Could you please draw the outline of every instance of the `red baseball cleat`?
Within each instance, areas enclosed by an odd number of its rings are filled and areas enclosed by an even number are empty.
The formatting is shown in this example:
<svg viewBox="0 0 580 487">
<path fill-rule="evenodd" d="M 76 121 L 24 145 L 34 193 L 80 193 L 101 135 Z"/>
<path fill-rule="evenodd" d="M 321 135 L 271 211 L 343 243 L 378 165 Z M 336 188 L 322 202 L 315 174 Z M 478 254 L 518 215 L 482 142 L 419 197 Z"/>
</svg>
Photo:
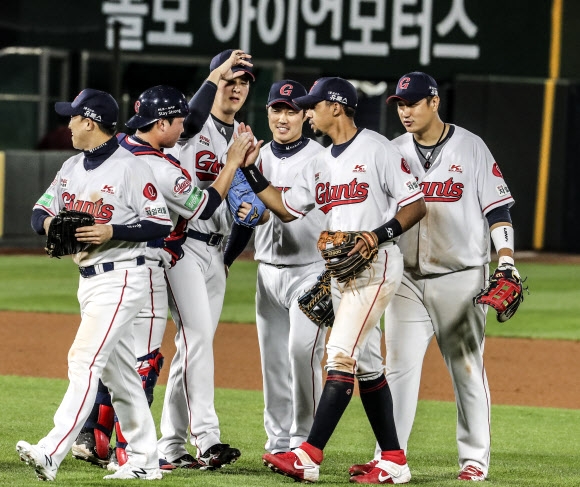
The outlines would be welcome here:
<svg viewBox="0 0 580 487">
<path fill-rule="evenodd" d="M 379 460 L 374 459 L 364 464 L 358 464 L 352 465 L 349 469 L 349 475 L 351 476 L 364 475 L 369 473 L 375 467 Z"/>
<path fill-rule="evenodd" d="M 411 479 L 411 474 L 407 464 L 401 465 L 395 463 L 387 460 L 381 460 L 376 462 L 376 464 L 369 473 L 351 476 L 350 481 L 352 483 L 367 484 L 403 484 L 408 483 Z"/>
<path fill-rule="evenodd" d="M 317 481 L 319 477 L 319 464 L 312 460 L 310 456 L 301 448 L 297 448 L 290 452 L 274 454 L 264 454 L 262 457 L 264 465 L 268 466 L 272 471 L 292 478 L 297 481 L 304 483 L 312 483 Z"/>
<path fill-rule="evenodd" d="M 459 474 L 457 478 L 458 480 L 477 481 L 485 481 L 485 475 L 483 471 L 479 468 L 473 465 L 466 465 Z"/>
</svg>

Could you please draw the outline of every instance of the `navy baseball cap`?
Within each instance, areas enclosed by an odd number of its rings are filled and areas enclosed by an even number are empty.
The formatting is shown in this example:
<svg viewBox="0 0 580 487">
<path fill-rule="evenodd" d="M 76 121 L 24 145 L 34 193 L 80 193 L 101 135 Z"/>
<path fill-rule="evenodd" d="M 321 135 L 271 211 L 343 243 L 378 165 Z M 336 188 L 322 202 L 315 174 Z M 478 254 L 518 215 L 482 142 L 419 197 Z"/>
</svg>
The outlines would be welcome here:
<svg viewBox="0 0 580 487">
<path fill-rule="evenodd" d="M 147 90 L 142 93 L 134 105 L 135 115 L 125 123 L 127 127 L 133 129 L 138 129 L 150 124 L 162 118 L 173 118 L 186 117 L 189 112 L 189 107 L 185 96 L 178 90 L 170 86 L 162 85 L 158 85 Z"/>
<path fill-rule="evenodd" d="M 429 75 L 423 72 L 417 72 L 419 71 L 406 74 L 399 79 L 397 86 L 395 95 L 391 96 L 387 98 L 387 103 L 399 101 L 403 101 L 409 103 L 415 103 L 429 96 L 438 96 L 438 87 L 436 81 Z"/>
<path fill-rule="evenodd" d="M 303 110 L 292 100 L 295 98 L 307 95 L 307 90 L 303 85 L 293 80 L 286 79 L 277 82 L 272 85 L 270 89 L 267 104 L 267 108 L 277 103 L 283 103 L 298 111 Z"/>
<path fill-rule="evenodd" d="M 66 116 L 74 116 L 81 115 L 108 126 L 115 127 L 118 119 L 119 109 L 117 102 L 110 94 L 103 91 L 87 88 L 80 92 L 72 102 L 55 102 L 55 110 L 59 115 Z"/>
<path fill-rule="evenodd" d="M 351 83 L 344 79 L 339 77 L 322 77 L 315 81 L 308 94 L 304 96 L 293 98 L 293 102 L 300 107 L 305 108 L 311 107 L 322 101 L 327 101 L 336 102 L 352 108 L 356 108 L 358 101 L 356 89 Z"/>
<path fill-rule="evenodd" d="M 210 71 L 212 71 L 218 67 L 226 61 L 231 55 L 234 49 L 229 49 L 221 52 L 212 58 L 210 65 Z M 252 71 L 252 66 L 236 65 L 231 68 L 231 69 L 234 74 L 234 77 L 236 77 L 236 73 L 242 73 L 237 76 L 240 76 L 246 73 L 251 77 L 252 81 L 255 81 L 255 77 Z"/>
</svg>

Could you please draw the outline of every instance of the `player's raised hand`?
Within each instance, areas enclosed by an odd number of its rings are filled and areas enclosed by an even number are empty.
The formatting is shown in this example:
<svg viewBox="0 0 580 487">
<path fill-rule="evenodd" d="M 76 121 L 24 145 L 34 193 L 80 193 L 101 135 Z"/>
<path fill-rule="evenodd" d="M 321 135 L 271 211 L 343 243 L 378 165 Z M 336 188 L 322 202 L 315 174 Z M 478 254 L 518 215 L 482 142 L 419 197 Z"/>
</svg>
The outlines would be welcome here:
<svg viewBox="0 0 580 487">
<path fill-rule="evenodd" d="M 232 79 L 236 76 L 232 71 L 232 67 L 237 65 L 244 66 L 252 67 L 253 65 L 250 60 L 252 56 L 239 49 L 235 49 L 232 53 L 228 59 L 222 64 L 215 69 L 218 71 L 220 78 L 227 81 Z M 243 75 L 243 72 L 239 72 L 240 75 Z"/>
<path fill-rule="evenodd" d="M 243 165 L 240 167 L 246 167 L 250 165 L 255 163 L 259 155 L 260 149 L 264 141 L 262 140 L 256 142 L 256 138 L 254 135 L 250 126 L 240 122 L 238 129 L 238 134 L 248 134 L 250 137 L 253 143 L 252 147 L 247 151 L 245 159 Z"/>
<path fill-rule="evenodd" d="M 233 166 L 237 168 L 243 165 L 247 153 L 253 145 L 253 138 L 248 134 L 244 132 L 240 134 L 234 133 L 234 141 L 228 150 L 225 166 Z"/>
</svg>

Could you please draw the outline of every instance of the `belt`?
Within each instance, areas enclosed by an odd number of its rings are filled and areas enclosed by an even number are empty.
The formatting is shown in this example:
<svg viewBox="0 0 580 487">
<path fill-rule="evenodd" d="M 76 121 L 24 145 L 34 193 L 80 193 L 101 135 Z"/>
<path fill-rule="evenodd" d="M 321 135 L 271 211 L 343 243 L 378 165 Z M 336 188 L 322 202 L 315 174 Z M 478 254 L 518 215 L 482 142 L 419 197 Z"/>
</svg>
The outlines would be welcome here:
<svg viewBox="0 0 580 487">
<path fill-rule="evenodd" d="M 309 265 L 309 263 L 305 264 L 277 264 L 266 262 L 261 261 L 260 263 L 270 266 L 275 267 L 279 269 L 288 268 L 300 267 Z"/>
<path fill-rule="evenodd" d="M 222 241 L 224 237 L 222 234 L 212 232 L 209 234 L 198 232 L 194 230 L 190 229 L 187 232 L 187 237 L 195 239 L 204 242 L 209 246 L 218 246 Z"/>
<path fill-rule="evenodd" d="M 145 263 L 145 256 L 140 256 L 136 258 L 128 261 L 110 262 L 83 267 L 79 266 L 79 272 L 83 278 L 88 278 L 100 274 L 114 270 L 130 268 L 146 264 Z"/>
</svg>

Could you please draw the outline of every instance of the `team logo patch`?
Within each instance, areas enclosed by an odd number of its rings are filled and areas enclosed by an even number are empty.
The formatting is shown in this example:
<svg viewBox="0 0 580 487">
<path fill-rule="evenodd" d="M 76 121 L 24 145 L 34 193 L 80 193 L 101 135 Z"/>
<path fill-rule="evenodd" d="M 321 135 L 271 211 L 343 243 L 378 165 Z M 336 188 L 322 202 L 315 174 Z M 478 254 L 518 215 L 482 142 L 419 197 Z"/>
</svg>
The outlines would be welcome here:
<svg viewBox="0 0 580 487">
<path fill-rule="evenodd" d="M 410 193 L 412 193 L 418 190 L 419 189 L 419 185 L 417 181 L 418 180 L 412 179 L 405 181 L 405 186 L 407 187 L 407 191 Z"/>
<path fill-rule="evenodd" d="M 177 196 L 180 195 L 186 195 L 190 193 L 192 188 L 191 181 L 184 176 L 180 176 L 175 182 L 173 189 L 173 193 Z"/>
<path fill-rule="evenodd" d="M 505 196 L 510 194 L 510 191 L 507 185 L 503 184 L 499 184 L 501 185 L 496 186 L 496 190 L 499 196 Z"/>
<path fill-rule="evenodd" d="M 461 165 L 451 164 L 449 167 L 449 172 L 456 172 L 461 173 L 463 172 L 463 168 Z"/>
<path fill-rule="evenodd" d="M 60 187 L 63 188 L 67 188 L 68 186 L 68 180 L 66 179 L 61 179 L 60 183 Z M 55 181 L 56 183 L 56 178 Z"/>
<path fill-rule="evenodd" d="M 411 174 L 411 171 L 409 166 L 407 162 L 404 158 L 401 158 L 401 167 L 402 171 L 408 174 Z"/>
<path fill-rule="evenodd" d="M 497 177 L 503 178 L 503 176 L 501 172 L 497 163 L 495 161 L 492 168 L 492 173 Z"/>
<path fill-rule="evenodd" d="M 157 191 L 155 187 L 154 187 L 152 183 L 147 183 L 144 188 L 143 193 L 144 196 L 148 199 L 152 201 L 156 200 L 157 198 Z"/>
<path fill-rule="evenodd" d="M 115 193 L 115 187 L 110 185 L 104 184 L 100 191 L 107 194 L 114 195 Z"/>
<path fill-rule="evenodd" d="M 199 142 L 204 145 L 207 146 L 211 145 L 210 144 L 210 139 L 204 136 L 205 135 L 200 135 L 199 138 Z"/>
<path fill-rule="evenodd" d="M 196 187 L 195 187 L 187 200 L 184 205 L 189 209 L 192 211 L 195 211 L 202 201 L 203 194 L 202 190 Z"/>
<path fill-rule="evenodd" d="M 356 164 L 353 169 L 353 172 L 358 173 L 366 173 L 367 167 L 367 165 L 365 164 Z"/>
</svg>

